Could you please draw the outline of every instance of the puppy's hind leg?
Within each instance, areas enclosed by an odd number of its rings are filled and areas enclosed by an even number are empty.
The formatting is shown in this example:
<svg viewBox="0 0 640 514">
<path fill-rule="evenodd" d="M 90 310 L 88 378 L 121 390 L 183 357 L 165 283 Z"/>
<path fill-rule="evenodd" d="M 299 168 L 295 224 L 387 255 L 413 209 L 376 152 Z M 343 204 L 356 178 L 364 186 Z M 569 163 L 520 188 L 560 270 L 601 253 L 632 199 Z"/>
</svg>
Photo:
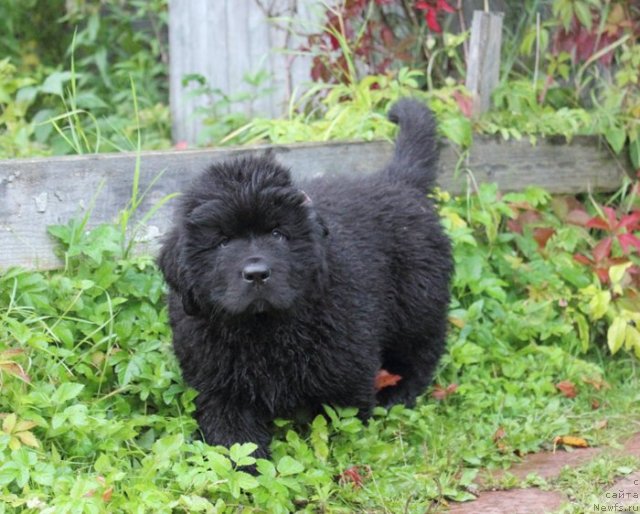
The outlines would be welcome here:
<svg viewBox="0 0 640 514">
<path fill-rule="evenodd" d="M 434 345 L 432 341 L 419 340 L 409 346 L 414 350 L 408 353 L 402 353 L 390 351 L 385 351 L 382 368 L 392 374 L 399 375 L 401 378 L 397 384 L 383 388 L 377 395 L 377 401 L 379 405 L 388 408 L 396 404 L 402 404 L 408 407 L 414 407 L 417 396 L 423 393 L 431 383 L 442 351 L 443 342 Z"/>
</svg>

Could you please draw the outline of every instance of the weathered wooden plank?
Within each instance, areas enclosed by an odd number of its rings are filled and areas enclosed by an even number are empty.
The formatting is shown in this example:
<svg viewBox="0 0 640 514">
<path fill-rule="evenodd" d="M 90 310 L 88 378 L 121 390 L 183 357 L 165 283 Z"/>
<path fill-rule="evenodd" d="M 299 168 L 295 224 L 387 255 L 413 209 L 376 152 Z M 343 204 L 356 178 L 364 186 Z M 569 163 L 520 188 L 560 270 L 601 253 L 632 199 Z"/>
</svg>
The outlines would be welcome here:
<svg viewBox="0 0 640 514">
<path fill-rule="evenodd" d="M 466 86 L 473 96 L 473 113 L 478 115 L 489 110 L 491 93 L 499 82 L 503 14 L 478 11 L 474 11 L 472 21 L 468 60 L 468 70 L 466 80 Z"/>
<path fill-rule="evenodd" d="M 52 252 L 52 242 L 46 231 L 47 226 L 66 222 L 75 216 L 82 215 L 96 194 L 89 226 L 116 219 L 118 212 L 126 206 L 130 198 L 135 164 L 135 153 L 0 161 L 0 267 L 15 265 L 44 268 L 56 267 L 60 264 Z M 530 185 L 539 185 L 555 193 L 613 190 L 621 185 L 623 172 L 594 139 L 577 139 L 570 145 L 555 145 L 545 141 L 534 147 L 526 141 L 504 142 L 487 138 L 477 138 L 466 165 L 476 182 L 495 181 L 505 191 L 522 189 Z M 391 155 L 392 147 L 389 142 L 349 142 L 339 143 L 306 144 L 272 147 L 278 159 L 291 168 L 296 180 L 349 175 L 362 175 L 378 169 Z M 140 191 L 144 191 L 159 172 L 164 174 L 150 190 L 139 210 L 142 215 L 166 195 L 183 189 L 193 177 L 213 162 L 262 151 L 269 147 L 179 151 L 178 152 L 143 152 L 141 159 Z M 454 194 L 466 191 L 469 174 L 463 171 L 454 173 L 459 158 L 453 147 L 445 145 L 442 152 L 440 185 Z M 150 220 L 146 228 L 153 247 L 171 222 L 172 207 L 169 201 Z"/>
</svg>

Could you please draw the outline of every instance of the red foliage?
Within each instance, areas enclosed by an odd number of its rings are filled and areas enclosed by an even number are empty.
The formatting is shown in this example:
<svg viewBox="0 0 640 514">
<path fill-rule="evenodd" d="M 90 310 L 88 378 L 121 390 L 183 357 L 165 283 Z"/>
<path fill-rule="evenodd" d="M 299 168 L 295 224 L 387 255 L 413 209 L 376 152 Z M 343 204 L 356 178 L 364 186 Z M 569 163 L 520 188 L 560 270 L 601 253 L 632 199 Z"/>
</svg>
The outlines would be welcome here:
<svg viewBox="0 0 640 514">
<path fill-rule="evenodd" d="M 428 27 L 434 32 L 438 33 L 442 33 L 442 28 L 438 22 L 437 17 L 440 12 L 454 13 L 455 9 L 448 4 L 445 0 L 431 0 L 429 1 L 421 0 L 415 3 L 415 8 L 424 12 L 424 17 Z"/>
<path fill-rule="evenodd" d="M 365 465 L 365 473 L 364 478 L 359 467 L 361 466 L 353 466 L 343 471 L 339 476 L 338 474 L 338 481 L 342 486 L 348 483 L 352 483 L 354 488 L 358 489 L 362 487 L 363 483 L 363 479 L 370 475 L 371 471 L 369 467 Z"/>
<path fill-rule="evenodd" d="M 610 45 L 621 37 L 624 31 L 630 29 L 637 34 L 640 30 L 640 26 L 637 20 L 633 20 L 631 13 L 620 3 L 614 3 L 605 22 L 601 28 L 600 10 L 591 10 L 592 20 L 591 27 L 585 26 L 574 16 L 567 31 L 563 26 L 555 33 L 553 44 L 553 53 L 566 52 L 571 55 L 574 62 L 585 62 L 595 54 Z M 599 62 L 606 66 L 611 66 L 614 54 L 614 50 L 605 53 L 599 58 Z"/>
<path fill-rule="evenodd" d="M 609 283 L 609 270 L 612 266 L 627 263 L 629 258 L 625 257 L 634 249 L 640 253 L 640 240 L 634 233 L 640 230 L 640 210 L 636 210 L 618 217 L 614 209 L 607 206 L 601 207 L 603 215 L 590 218 L 577 224 L 585 227 L 603 231 L 606 235 L 593 248 L 590 256 L 579 254 L 574 255 L 574 260 L 592 268 L 603 284 Z M 612 257 L 613 241 L 617 240 L 623 253 L 624 257 Z M 640 267 L 634 265 L 628 271 L 637 280 L 640 276 Z"/>
<path fill-rule="evenodd" d="M 555 385 L 555 386 L 565 397 L 570 398 L 575 398 L 577 395 L 577 390 L 575 386 L 572 382 L 564 380 Z"/>
<path fill-rule="evenodd" d="M 458 389 L 458 384 L 452 383 L 445 387 L 438 384 L 435 385 L 431 395 L 434 399 L 439 400 L 443 400 L 454 393 Z"/>
<path fill-rule="evenodd" d="M 355 68 L 368 75 L 387 73 L 392 63 L 397 62 L 411 63 L 414 67 L 416 56 L 409 50 L 416 46 L 416 38 L 420 37 L 417 30 L 413 29 L 407 34 L 406 27 L 410 19 L 415 19 L 415 11 L 424 15 L 425 22 L 432 32 L 441 33 L 442 29 L 438 21 L 438 16 L 442 13 L 456 12 L 445 0 L 433 0 L 402 3 L 392 0 L 345 0 L 345 2 L 334 7 L 327 12 L 323 30 L 307 36 L 307 44 L 301 49 L 313 53 L 311 76 L 314 81 L 348 83 L 351 79 L 343 46 L 347 45 L 349 57 L 355 62 Z"/>
<path fill-rule="evenodd" d="M 473 117 L 473 99 L 471 96 L 467 95 L 460 91 L 457 90 L 452 93 L 452 95 L 457 104 L 460 109 L 461 113 L 466 117 L 470 119 Z"/>
<path fill-rule="evenodd" d="M 513 203 L 509 205 L 517 214 L 516 218 L 507 220 L 507 228 L 511 231 L 522 235 L 525 226 L 539 224 L 543 221 L 540 213 L 528 204 L 524 203 L 519 204 Z M 538 226 L 533 228 L 533 237 L 536 241 L 540 250 L 544 249 L 548 241 L 555 233 L 555 229 L 548 227 Z"/>
<path fill-rule="evenodd" d="M 375 380 L 375 390 L 379 391 L 384 388 L 389 387 L 395 386 L 403 378 L 399 375 L 393 374 L 382 368 L 378 373 Z"/>
</svg>

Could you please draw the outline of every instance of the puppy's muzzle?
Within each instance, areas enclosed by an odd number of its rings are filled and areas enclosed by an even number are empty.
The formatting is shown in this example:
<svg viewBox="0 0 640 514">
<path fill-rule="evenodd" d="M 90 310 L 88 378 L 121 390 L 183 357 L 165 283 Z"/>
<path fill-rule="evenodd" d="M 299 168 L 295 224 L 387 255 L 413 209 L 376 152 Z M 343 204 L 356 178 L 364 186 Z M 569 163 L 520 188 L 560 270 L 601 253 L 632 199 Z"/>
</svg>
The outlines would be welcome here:
<svg viewBox="0 0 640 514">
<path fill-rule="evenodd" d="M 256 285 L 264 284 L 271 276 L 271 270 L 267 263 L 261 259 L 247 263 L 242 270 L 241 274 L 244 281 Z"/>
</svg>

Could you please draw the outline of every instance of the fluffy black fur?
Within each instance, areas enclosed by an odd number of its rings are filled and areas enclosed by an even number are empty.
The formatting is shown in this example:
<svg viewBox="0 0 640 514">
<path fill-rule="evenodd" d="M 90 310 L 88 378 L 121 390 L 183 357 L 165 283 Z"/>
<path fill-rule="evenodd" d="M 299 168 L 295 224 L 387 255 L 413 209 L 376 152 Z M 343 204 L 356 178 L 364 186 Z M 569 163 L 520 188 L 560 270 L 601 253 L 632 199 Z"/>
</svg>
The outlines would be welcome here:
<svg viewBox="0 0 640 514">
<path fill-rule="evenodd" d="M 289 172 L 270 157 L 246 158 L 211 166 L 183 195 L 174 227 L 163 247 L 158 261 L 169 285 L 169 308 L 176 352 L 185 380 L 198 391 L 196 416 L 206 441 L 212 445 L 251 441 L 259 444 L 258 456 L 268 455 L 272 419 L 320 409 L 322 404 L 358 407 L 364 419 L 375 405 L 412 404 L 429 383 L 444 348 L 452 261 L 450 245 L 427 193 L 436 179 L 437 149 L 434 118 L 426 107 L 408 98 L 393 105 L 388 117 L 400 126 L 394 158 L 380 173 L 368 177 L 304 183 L 302 190 L 292 183 Z M 398 384 L 375 393 L 375 378 L 381 367 L 403 377 Z"/>
</svg>

